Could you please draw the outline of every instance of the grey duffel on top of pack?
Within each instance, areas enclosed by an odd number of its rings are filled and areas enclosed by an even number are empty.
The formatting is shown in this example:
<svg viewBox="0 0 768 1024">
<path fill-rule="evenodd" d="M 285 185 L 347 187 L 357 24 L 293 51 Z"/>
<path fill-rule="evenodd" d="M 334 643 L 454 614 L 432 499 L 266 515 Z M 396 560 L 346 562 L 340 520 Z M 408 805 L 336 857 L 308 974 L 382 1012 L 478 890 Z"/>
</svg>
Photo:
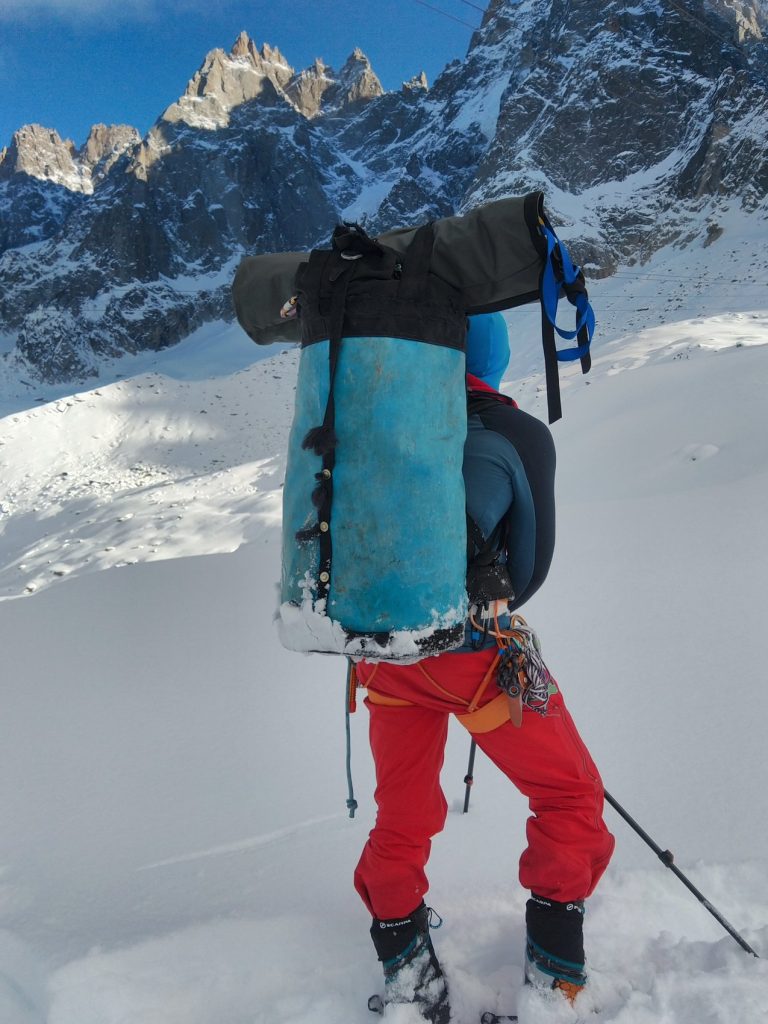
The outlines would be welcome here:
<svg viewBox="0 0 768 1024">
<path fill-rule="evenodd" d="M 464 215 L 444 218 L 434 222 L 435 239 L 430 272 L 461 292 L 467 313 L 488 312 L 536 300 L 539 296 L 539 281 L 542 265 L 542 251 L 535 240 L 536 220 L 531 227 L 526 217 L 526 203 L 537 216 L 542 193 L 535 193 L 530 196 L 500 200 L 477 208 Z M 256 344 L 269 344 L 277 341 L 300 342 L 300 325 L 294 320 L 281 319 L 280 311 L 285 301 L 293 294 L 295 275 L 301 263 L 308 259 L 306 251 L 247 256 L 238 267 L 233 286 L 235 310 L 239 323 Z M 404 254 L 415 234 L 417 227 L 405 227 L 382 233 L 378 240 Z"/>
<path fill-rule="evenodd" d="M 561 417 L 557 362 L 579 359 L 584 373 L 590 368 L 589 346 L 594 328 L 594 315 L 588 300 L 583 273 L 571 263 L 566 247 L 559 241 L 545 213 L 543 192 L 534 192 L 525 196 L 503 199 L 480 206 L 460 216 L 444 217 L 433 222 L 434 240 L 429 272 L 457 291 L 467 314 L 499 311 L 540 300 L 550 423 Z M 240 325 L 255 343 L 301 342 L 301 319 L 280 313 L 296 293 L 296 273 L 309 257 L 304 251 L 246 256 L 238 267 L 233 284 L 234 307 Z M 378 242 L 405 254 L 419 227 L 396 228 L 378 236 Z M 576 309 L 576 329 L 566 330 L 556 323 L 558 300 L 563 294 Z M 575 343 L 562 351 L 556 348 L 555 334 Z"/>
</svg>

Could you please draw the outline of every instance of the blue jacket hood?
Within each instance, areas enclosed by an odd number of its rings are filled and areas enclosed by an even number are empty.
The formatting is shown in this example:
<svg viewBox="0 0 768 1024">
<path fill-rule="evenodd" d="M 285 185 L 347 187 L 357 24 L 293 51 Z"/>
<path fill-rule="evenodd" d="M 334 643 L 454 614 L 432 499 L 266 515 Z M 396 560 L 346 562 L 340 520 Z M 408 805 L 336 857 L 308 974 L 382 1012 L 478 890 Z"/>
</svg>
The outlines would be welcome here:
<svg viewBox="0 0 768 1024">
<path fill-rule="evenodd" d="M 468 316 L 469 325 L 467 339 L 466 367 L 468 372 L 479 378 L 497 391 L 510 359 L 508 330 L 502 313 L 490 313 Z"/>
</svg>

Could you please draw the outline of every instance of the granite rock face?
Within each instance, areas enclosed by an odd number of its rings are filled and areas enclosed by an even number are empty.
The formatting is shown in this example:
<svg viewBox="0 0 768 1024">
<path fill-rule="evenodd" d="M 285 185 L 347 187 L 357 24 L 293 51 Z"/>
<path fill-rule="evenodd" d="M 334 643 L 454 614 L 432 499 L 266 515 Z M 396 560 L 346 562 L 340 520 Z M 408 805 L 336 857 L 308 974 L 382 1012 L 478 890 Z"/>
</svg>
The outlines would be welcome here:
<svg viewBox="0 0 768 1024">
<path fill-rule="evenodd" d="M 338 74 L 318 58 L 311 67 L 294 76 L 288 84 L 284 94 L 298 112 L 307 118 L 315 118 L 319 116 L 348 111 L 382 95 L 384 91 L 367 58 L 361 50 L 356 48 Z"/>
<path fill-rule="evenodd" d="M 135 128 L 124 125 L 114 125 L 96 124 L 92 128 L 86 141 L 78 153 L 78 160 L 81 166 L 87 170 L 93 187 L 97 186 L 108 174 L 121 157 L 141 143 L 141 136 Z"/>
<path fill-rule="evenodd" d="M 726 217 L 729 204 L 765 211 L 766 46 L 759 39 L 740 43 L 734 20 L 712 15 L 707 5 L 639 3 L 628 10 L 624 4 L 574 5 L 559 2 L 519 4 L 513 16 L 510 6 L 498 0 L 490 6 L 479 45 L 501 45 L 512 65 L 508 87 L 501 100 L 496 134 L 479 167 L 476 181 L 464 201 L 473 204 L 536 186 L 545 192 L 551 214 L 589 274 L 607 274 L 620 264 L 641 261 L 666 244 L 698 243 L 706 223 Z"/>
<path fill-rule="evenodd" d="M 708 0 L 706 7 L 720 17 L 733 24 L 738 42 L 744 42 L 752 39 L 762 40 L 768 25 L 768 15 L 762 3 L 755 0 Z"/>
<path fill-rule="evenodd" d="M 79 379 L 95 371 L 102 357 L 172 345 L 209 320 L 231 317 L 229 285 L 243 253 L 303 249 L 325 243 L 338 219 L 356 220 L 371 231 L 452 214 L 499 197 L 543 189 L 551 215 L 589 273 L 609 274 L 615 266 L 642 260 L 664 244 L 706 244 L 712 224 L 737 206 L 765 219 L 768 209 L 768 51 L 765 10 L 756 0 L 638 0 L 631 8 L 614 0 L 491 0 L 464 60 L 451 62 L 430 88 L 422 72 L 394 92 L 385 92 L 365 55 L 356 49 L 338 72 L 319 60 L 298 73 L 279 50 L 241 33 L 230 51 L 210 52 L 178 101 L 170 105 L 142 140 L 132 128 L 98 125 L 80 149 L 41 126 L 25 126 L 0 155 L 0 283 L 0 333 L 17 341 L 10 358 L 45 380 Z"/>
<path fill-rule="evenodd" d="M 0 150 L 0 252 L 50 238 L 57 234 L 68 218 L 125 153 L 140 142 L 139 132 L 127 126 L 94 125 L 82 149 L 78 150 L 71 140 L 62 140 L 56 131 L 32 123 L 23 127 L 15 133 L 8 148 Z"/>
</svg>

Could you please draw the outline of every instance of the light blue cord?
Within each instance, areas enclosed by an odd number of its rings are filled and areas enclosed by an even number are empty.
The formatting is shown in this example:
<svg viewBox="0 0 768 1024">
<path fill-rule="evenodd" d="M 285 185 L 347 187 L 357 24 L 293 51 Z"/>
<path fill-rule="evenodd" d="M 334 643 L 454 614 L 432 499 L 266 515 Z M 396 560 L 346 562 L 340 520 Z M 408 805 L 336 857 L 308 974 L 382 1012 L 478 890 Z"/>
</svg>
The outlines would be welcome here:
<svg viewBox="0 0 768 1024">
<path fill-rule="evenodd" d="M 348 791 L 348 797 L 346 804 L 350 818 L 354 818 L 358 805 L 354 795 L 351 765 L 351 733 L 349 699 L 349 693 L 350 677 L 348 672 L 345 688 L 345 716 L 346 738 L 346 767 Z"/>
</svg>

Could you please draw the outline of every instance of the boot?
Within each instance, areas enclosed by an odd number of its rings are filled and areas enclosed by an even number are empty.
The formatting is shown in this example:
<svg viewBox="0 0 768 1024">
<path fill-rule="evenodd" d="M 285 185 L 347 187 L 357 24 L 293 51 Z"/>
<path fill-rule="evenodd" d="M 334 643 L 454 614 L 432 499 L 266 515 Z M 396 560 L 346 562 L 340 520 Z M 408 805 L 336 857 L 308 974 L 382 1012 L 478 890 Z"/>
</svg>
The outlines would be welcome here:
<svg viewBox="0 0 768 1024">
<path fill-rule="evenodd" d="M 450 1014 L 447 984 L 434 950 L 429 932 L 433 911 L 422 903 L 408 917 L 388 920 L 373 919 L 371 934 L 378 957 L 382 963 L 385 982 L 383 1004 L 415 1004 L 424 1018 L 432 1024 L 449 1024 Z M 431 927 L 439 927 L 443 920 L 439 919 L 439 923 Z"/>
<path fill-rule="evenodd" d="M 584 901 L 561 903 L 543 898 L 532 893 L 526 907 L 526 925 L 527 931 L 525 973 L 525 982 L 538 988 L 559 990 L 572 1004 L 586 983 L 583 931 Z"/>
</svg>

